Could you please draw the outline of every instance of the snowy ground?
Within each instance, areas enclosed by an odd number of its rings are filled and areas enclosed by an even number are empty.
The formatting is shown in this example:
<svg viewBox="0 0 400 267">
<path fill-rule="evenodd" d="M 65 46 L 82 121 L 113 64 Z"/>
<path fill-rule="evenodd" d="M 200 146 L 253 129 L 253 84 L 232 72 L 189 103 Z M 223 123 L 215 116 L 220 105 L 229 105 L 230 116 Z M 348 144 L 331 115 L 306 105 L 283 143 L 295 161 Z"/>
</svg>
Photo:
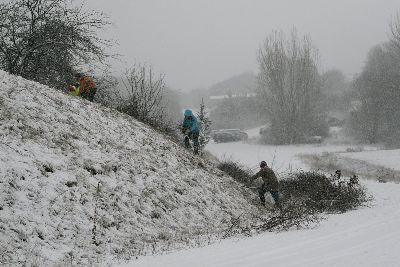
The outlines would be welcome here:
<svg viewBox="0 0 400 267">
<path fill-rule="evenodd" d="M 264 160 L 279 174 L 283 174 L 301 169 L 306 169 L 307 167 L 300 158 L 299 155 L 304 154 L 321 154 L 325 152 L 344 152 L 350 146 L 327 145 L 327 146 L 318 144 L 302 145 L 268 146 L 244 143 L 245 142 L 236 142 L 234 143 L 224 143 L 218 144 L 212 143 L 207 146 L 207 150 L 216 156 L 221 160 L 227 159 L 228 160 L 240 161 L 241 163 L 254 170 L 254 171 L 258 169 L 258 165 L 260 161 Z"/>
<path fill-rule="evenodd" d="M 395 170 L 400 170 L 400 149 L 395 149 L 397 150 L 389 150 L 367 151 L 363 151 L 362 153 L 358 152 L 346 153 L 342 155 L 349 158 L 366 161 L 366 162 L 374 164 L 383 166 L 387 168 L 391 168 Z"/>
<path fill-rule="evenodd" d="M 255 127 L 257 128 L 253 128 L 246 131 L 247 135 L 248 133 L 248 138 L 251 139 L 251 138 L 255 138 L 259 137 L 259 132 L 262 127 Z"/>
<path fill-rule="evenodd" d="M 391 183 L 384 184 L 370 181 L 362 181 L 374 198 L 369 207 L 365 207 L 343 214 L 328 215 L 326 219 L 313 229 L 297 230 L 279 233 L 266 233 L 249 238 L 238 238 L 226 240 L 206 247 L 181 251 L 165 255 L 141 258 L 132 265 L 127 264 L 126 266 L 237 266 L 400 266 L 400 185 Z M 238 142 L 223 144 L 212 144 L 208 146 L 209 151 L 221 158 L 233 158 L 254 169 L 259 161 L 264 159 L 268 162 L 274 162 L 274 166 L 283 174 L 287 169 L 307 168 L 296 155 L 302 153 L 344 152 L 348 146 L 319 146 L 315 145 L 299 146 L 284 146 L 276 147 L 251 145 Z M 394 163 L 393 156 L 397 151 L 386 151 L 353 153 L 359 158 L 371 159 L 371 155 L 379 155 L 382 164 L 389 164 Z M 389 165 L 399 170 L 400 166 L 394 164 Z"/>
</svg>

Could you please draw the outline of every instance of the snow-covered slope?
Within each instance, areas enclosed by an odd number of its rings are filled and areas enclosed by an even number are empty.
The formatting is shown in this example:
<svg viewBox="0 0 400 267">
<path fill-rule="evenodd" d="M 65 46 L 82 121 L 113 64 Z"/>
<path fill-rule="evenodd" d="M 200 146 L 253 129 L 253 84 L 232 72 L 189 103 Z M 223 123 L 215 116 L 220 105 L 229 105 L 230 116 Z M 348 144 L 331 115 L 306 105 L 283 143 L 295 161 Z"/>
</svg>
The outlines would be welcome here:
<svg viewBox="0 0 400 267">
<path fill-rule="evenodd" d="M 276 233 L 265 233 L 248 238 L 233 238 L 205 247 L 186 250 L 164 255 L 143 257 L 138 260 L 121 266 L 131 267 L 187 267 L 240 267 L 245 266 L 262 267 L 266 266 L 283 267 L 313 267 L 328 266 L 341 267 L 346 266 L 369 267 L 381 266 L 390 267 L 400 267 L 400 184 L 392 183 L 379 183 L 375 181 L 361 179 L 361 183 L 368 188 L 368 192 L 375 198 L 369 203 L 369 207 L 364 207 L 341 214 L 326 214 L 327 219 L 322 221 L 318 226 L 312 229 L 306 229 Z M 216 156 L 221 156 L 231 157 L 251 168 L 259 159 L 265 159 L 270 163 L 275 161 L 277 167 L 284 163 L 293 164 L 296 168 L 307 169 L 306 165 L 300 162 L 296 154 L 314 153 L 319 155 L 324 151 L 345 151 L 346 147 L 322 146 L 259 146 L 238 142 L 226 144 L 213 144 L 208 147 Z M 373 155 L 379 155 L 380 164 L 391 163 L 396 151 L 387 150 L 374 153 L 367 151 L 360 152 L 356 157 L 368 160 Z M 344 156 L 348 153 L 338 153 L 338 157 Z M 400 170 L 400 165 L 395 169 Z"/>
<path fill-rule="evenodd" d="M 258 211 L 245 197 L 248 192 L 243 190 L 233 180 L 214 168 L 212 163 L 194 156 L 152 129 L 126 115 L 76 97 L 71 97 L 47 87 L 0 71 L 0 264 L 49 266 L 70 264 L 87 265 L 102 265 L 106 263 L 105 258 L 136 256 L 144 253 L 191 242 L 196 235 L 211 235 L 228 226 L 228 222 L 239 214 L 251 214 Z"/>
</svg>

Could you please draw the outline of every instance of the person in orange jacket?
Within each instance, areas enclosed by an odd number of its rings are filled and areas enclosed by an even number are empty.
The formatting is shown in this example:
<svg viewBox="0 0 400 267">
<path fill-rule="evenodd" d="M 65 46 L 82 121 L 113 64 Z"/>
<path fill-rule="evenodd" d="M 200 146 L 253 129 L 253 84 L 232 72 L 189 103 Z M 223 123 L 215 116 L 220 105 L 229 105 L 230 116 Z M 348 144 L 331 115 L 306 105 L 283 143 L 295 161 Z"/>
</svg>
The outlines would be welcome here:
<svg viewBox="0 0 400 267">
<path fill-rule="evenodd" d="M 94 98 L 95 95 L 97 90 L 96 85 L 94 81 L 91 77 L 83 75 L 82 73 L 78 73 L 74 76 L 77 80 L 78 81 L 74 85 L 69 87 L 69 93 L 72 95 L 77 96 L 81 96 L 81 97 L 90 101 L 93 102 Z"/>
</svg>

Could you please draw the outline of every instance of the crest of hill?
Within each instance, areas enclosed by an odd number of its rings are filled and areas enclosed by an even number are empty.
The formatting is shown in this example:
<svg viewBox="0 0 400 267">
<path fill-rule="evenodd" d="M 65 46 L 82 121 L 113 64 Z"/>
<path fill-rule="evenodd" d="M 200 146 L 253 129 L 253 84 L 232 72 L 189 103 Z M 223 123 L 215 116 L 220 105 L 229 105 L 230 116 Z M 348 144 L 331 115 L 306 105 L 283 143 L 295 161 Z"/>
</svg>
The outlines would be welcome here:
<svg viewBox="0 0 400 267">
<path fill-rule="evenodd" d="M 149 127 L 124 114 L 77 97 L 72 97 L 37 83 L 0 71 L 0 196 L 0 265 L 35 265 L 39 266 L 72 265 L 102 265 L 108 263 L 107 259 L 124 258 L 155 252 L 165 246 L 172 248 L 191 243 L 191 239 L 205 234 L 216 235 L 228 227 L 231 220 L 244 213 L 243 218 L 252 216 L 258 209 L 249 202 L 249 192 L 215 168 L 212 162 L 196 157 Z"/>
<path fill-rule="evenodd" d="M 256 86 L 256 78 L 254 74 L 250 72 L 246 72 L 232 77 L 223 81 L 217 83 L 210 87 L 208 91 L 210 95 L 226 95 L 235 94 L 254 93 Z"/>
</svg>

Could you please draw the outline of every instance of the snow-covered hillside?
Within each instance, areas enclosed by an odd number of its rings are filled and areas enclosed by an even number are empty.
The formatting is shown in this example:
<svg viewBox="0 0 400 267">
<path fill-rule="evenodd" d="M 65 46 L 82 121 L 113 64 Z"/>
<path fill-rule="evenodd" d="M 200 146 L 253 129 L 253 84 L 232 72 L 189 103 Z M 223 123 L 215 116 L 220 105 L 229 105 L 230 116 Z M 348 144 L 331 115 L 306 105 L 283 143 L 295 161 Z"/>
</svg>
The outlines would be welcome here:
<svg viewBox="0 0 400 267">
<path fill-rule="evenodd" d="M 0 71 L 0 265 L 34 265 L 38 266 L 106 264 L 105 258 L 136 256 L 148 252 L 156 252 L 162 247 L 175 247 L 180 244 L 189 244 L 203 235 L 211 236 L 228 226 L 231 219 L 239 214 L 251 214 L 258 211 L 250 202 L 249 194 L 228 176 L 224 176 L 212 163 L 194 156 L 152 129 L 128 116 L 76 97 L 71 97 L 47 87 Z"/>
</svg>

